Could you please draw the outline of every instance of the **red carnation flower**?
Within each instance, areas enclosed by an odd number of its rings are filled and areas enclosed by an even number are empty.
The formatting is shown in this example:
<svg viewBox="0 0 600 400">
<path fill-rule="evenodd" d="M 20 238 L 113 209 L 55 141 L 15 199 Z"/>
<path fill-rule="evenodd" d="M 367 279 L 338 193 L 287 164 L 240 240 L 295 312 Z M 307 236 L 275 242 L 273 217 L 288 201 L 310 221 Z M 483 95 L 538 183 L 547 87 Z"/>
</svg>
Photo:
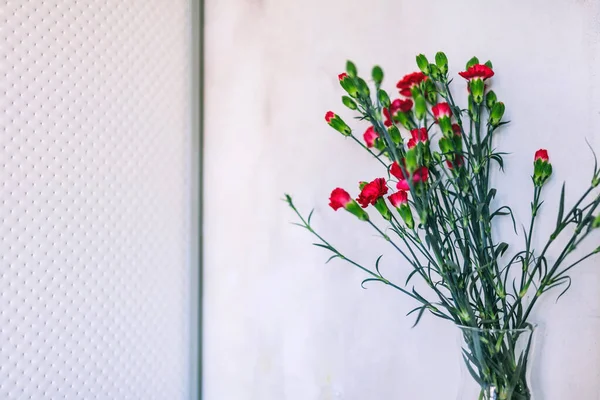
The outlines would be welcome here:
<svg viewBox="0 0 600 400">
<path fill-rule="evenodd" d="M 366 208 L 370 204 L 375 205 L 378 199 L 387 194 L 388 190 L 387 184 L 385 178 L 377 178 L 363 187 L 363 188 L 357 199 L 358 203 L 363 207 L 361 208 Z"/>
<path fill-rule="evenodd" d="M 452 116 L 452 113 L 450 107 L 447 102 L 442 102 L 444 103 L 439 103 L 432 107 L 432 112 L 436 121 L 440 119 L 441 118 L 448 118 Z"/>
<path fill-rule="evenodd" d="M 399 191 L 395 193 L 394 193 L 388 197 L 389 200 L 393 207 L 397 208 L 402 205 L 408 203 L 408 195 L 406 191 L 402 190 Z"/>
<path fill-rule="evenodd" d="M 325 116 L 325 119 L 327 123 L 330 123 L 332 119 L 336 117 L 336 114 L 334 112 L 330 111 L 328 111 Z"/>
<path fill-rule="evenodd" d="M 374 146 L 375 140 L 379 137 L 373 126 L 370 126 L 365 132 L 363 136 L 365 141 L 368 148 L 372 148 Z"/>
<path fill-rule="evenodd" d="M 347 204 L 351 202 L 352 200 L 351 196 L 344 189 L 340 188 L 335 188 L 332 192 L 330 196 L 330 201 L 329 206 L 337 211 L 340 208 L 345 208 Z"/>
<path fill-rule="evenodd" d="M 410 99 L 395 99 L 391 104 L 389 108 L 383 108 L 383 114 L 385 118 L 384 125 L 388 127 L 392 125 L 392 121 L 390 115 L 390 110 L 392 116 L 395 117 L 401 112 L 410 112 L 413 106 L 413 101 Z"/>
<path fill-rule="evenodd" d="M 456 124 L 452 124 L 452 129 L 455 135 L 460 136 L 461 136 L 461 129 L 459 125 L 455 123 Z"/>
<path fill-rule="evenodd" d="M 447 159 L 446 162 L 447 165 L 450 170 L 454 170 L 454 166 L 458 167 L 462 166 L 464 159 L 462 155 L 456 155 L 454 158 L 454 162 L 451 162 L 451 161 Z"/>
<path fill-rule="evenodd" d="M 419 168 L 412 174 L 413 184 L 420 182 L 427 182 L 429 176 L 429 172 L 428 168 L 423 166 Z M 406 179 L 400 179 L 397 185 L 397 189 L 407 191 L 411 189 Z"/>
<path fill-rule="evenodd" d="M 398 82 L 396 86 L 400 90 L 400 94 L 407 97 L 411 97 L 412 95 L 411 89 L 415 86 L 419 84 L 423 81 L 427 79 L 426 75 L 421 72 L 413 72 L 413 73 L 406 75 Z"/>
<path fill-rule="evenodd" d="M 549 158 L 548 153 L 546 149 L 539 149 L 535 154 L 534 161 L 540 160 L 544 162 L 550 161 L 549 160 Z"/>
<path fill-rule="evenodd" d="M 415 129 L 411 130 L 411 138 L 417 143 L 421 142 L 424 143 L 428 141 L 428 133 L 426 128 L 418 128 L 420 129 Z"/>
<path fill-rule="evenodd" d="M 339 74 L 338 77 L 339 81 L 341 81 L 348 76 L 347 73 L 344 72 L 344 73 Z"/>
<path fill-rule="evenodd" d="M 408 112 L 412 109 L 413 105 L 413 101 L 410 99 L 396 99 L 391 103 L 390 108 L 392 115 L 394 115 L 398 112 Z"/>
<path fill-rule="evenodd" d="M 389 173 L 399 180 L 405 179 L 403 172 L 399 165 L 395 160 L 392 165 Z"/>
<path fill-rule="evenodd" d="M 476 79 L 480 79 L 485 80 L 494 76 L 493 70 L 489 67 L 485 65 L 479 64 L 475 64 L 469 68 L 465 71 L 459 73 L 460 76 L 468 80 Z"/>
</svg>

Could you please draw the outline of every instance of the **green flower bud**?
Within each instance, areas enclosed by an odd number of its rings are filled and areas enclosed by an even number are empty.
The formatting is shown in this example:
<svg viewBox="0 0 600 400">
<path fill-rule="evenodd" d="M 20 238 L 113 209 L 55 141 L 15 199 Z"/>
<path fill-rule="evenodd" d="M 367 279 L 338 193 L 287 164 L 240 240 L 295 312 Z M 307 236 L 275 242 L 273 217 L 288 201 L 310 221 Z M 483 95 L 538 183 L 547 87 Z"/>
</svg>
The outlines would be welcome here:
<svg viewBox="0 0 600 400">
<path fill-rule="evenodd" d="M 418 120 L 421 120 L 425 118 L 427 110 L 427 106 L 425 98 L 419 95 L 414 98 L 415 105 L 414 111 L 415 109 L 415 115 Z"/>
<path fill-rule="evenodd" d="M 387 108 L 390 106 L 391 102 L 389 97 L 386 91 L 382 89 L 379 89 L 378 93 L 378 97 L 379 101 L 383 107 Z"/>
<path fill-rule="evenodd" d="M 340 84 L 345 91 L 353 98 L 357 98 L 358 96 L 358 90 L 354 81 L 355 80 L 349 77 L 350 76 L 346 76 L 339 80 Z"/>
<path fill-rule="evenodd" d="M 490 110 L 491 110 L 494 105 L 497 101 L 497 98 L 496 93 L 490 90 L 486 95 L 486 105 L 489 111 Z"/>
<path fill-rule="evenodd" d="M 479 64 L 479 59 L 477 57 L 473 57 L 467 62 L 466 67 L 467 71 L 471 66 L 478 64 Z"/>
<path fill-rule="evenodd" d="M 473 101 L 478 105 L 482 103 L 483 102 L 484 88 L 485 88 L 484 81 L 481 79 L 472 79 L 469 83 L 469 87 L 471 91 L 471 95 L 473 96 Z"/>
<path fill-rule="evenodd" d="M 336 114 L 331 111 L 326 113 L 325 118 L 326 122 L 333 128 L 345 136 L 350 136 L 352 132 L 349 126 Z"/>
<path fill-rule="evenodd" d="M 433 153 L 433 158 L 438 164 L 441 163 L 442 159 L 442 155 L 440 153 L 436 152 Z M 440 145 L 441 147 L 441 144 Z"/>
<path fill-rule="evenodd" d="M 413 129 L 412 128 L 411 123 L 409 117 L 410 113 L 408 112 L 402 112 L 397 114 L 396 113 L 395 120 L 398 122 L 402 124 L 402 126 L 409 130 Z"/>
<path fill-rule="evenodd" d="M 407 171 L 411 174 L 415 172 L 416 171 L 418 167 L 417 156 L 417 147 L 413 147 L 413 148 L 407 151 L 405 159 L 406 163 L 406 167 Z"/>
<path fill-rule="evenodd" d="M 372 70 L 372 76 L 373 80 L 378 87 L 382 82 L 384 75 L 382 68 L 379 66 L 374 66 Z"/>
<path fill-rule="evenodd" d="M 430 75 L 433 79 L 438 80 L 439 80 L 442 74 L 442 73 L 438 67 L 434 64 L 430 64 L 429 69 L 430 67 Z"/>
<path fill-rule="evenodd" d="M 452 142 L 450 138 L 445 137 L 441 137 L 439 141 L 439 145 L 440 149 L 444 154 L 449 153 L 454 151 L 454 147 Z"/>
<path fill-rule="evenodd" d="M 346 96 L 342 96 L 342 101 L 344 105 L 348 108 L 352 110 L 356 110 L 357 109 L 357 105 L 350 97 Z"/>
<path fill-rule="evenodd" d="M 414 220 L 412 215 L 412 211 L 408 205 L 408 203 L 397 208 L 398 212 L 408 228 L 413 230 L 414 226 Z"/>
<path fill-rule="evenodd" d="M 395 125 L 391 125 L 388 129 L 388 133 L 389 133 L 392 140 L 395 144 L 402 144 L 402 138 L 401 134 L 399 130 Z"/>
<path fill-rule="evenodd" d="M 491 125 L 495 127 L 498 126 L 503 116 L 505 111 L 505 107 L 503 103 L 501 102 L 496 102 L 490 111 L 490 115 L 489 120 Z"/>
<path fill-rule="evenodd" d="M 348 60 L 346 63 L 346 71 L 349 76 L 353 78 L 356 78 L 357 76 L 357 69 L 355 65 L 352 61 Z"/>
<path fill-rule="evenodd" d="M 357 78 L 357 87 L 359 94 L 363 96 L 364 97 L 368 97 L 370 96 L 370 92 L 369 88 L 367 84 L 361 77 Z"/>
<path fill-rule="evenodd" d="M 592 223 L 592 228 L 600 228 L 600 214 L 597 216 L 596 216 Z"/>
<path fill-rule="evenodd" d="M 429 63 L 425 55 L 421 54 L 420 54 L 416 57 L 416 61 L 419 68 L 424 74 L 428 75 L 429 73 Z"/>
<path fill-rule="evenodd" d="M 345 209 L 349 212 L 354 215 L 360 220 L 364 221 L 368 221 L 369 217 L 366 211 L 360 207 L 356 201 L 352 200 L 347 205 L 346 203 Z"/>
<path fill-rule="evenodd" d="M 374 206 L 379 212 L 385 220 L 391 220 L 391 213 L 383 197 L 380 197 L 376 202 Z"/>
<path fill-rule="evenodd" d="M 445 75 L 448 71 L 448 60 L 446 56 L 443 52 L 437 52 L 435 56 L 435 61 L 437 66 L 442 74 Z"/>
</svg>

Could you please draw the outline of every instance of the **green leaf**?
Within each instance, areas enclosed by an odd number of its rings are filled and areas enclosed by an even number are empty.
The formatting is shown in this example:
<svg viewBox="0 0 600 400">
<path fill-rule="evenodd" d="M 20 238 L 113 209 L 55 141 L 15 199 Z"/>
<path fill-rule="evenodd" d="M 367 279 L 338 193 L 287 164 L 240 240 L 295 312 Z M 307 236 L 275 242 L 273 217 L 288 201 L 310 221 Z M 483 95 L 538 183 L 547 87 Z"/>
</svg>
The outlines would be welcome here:
<svg viewBox="0 0 600 400">
<path fill-rule="evenodd" d="M 509 246 L 507 243 L 503 242 L 502 242 L 498 245 L 497 245 L 494 251 L 495 258 L 500 257 L 505 253 Z"/>
<path fill-rule="evenodd" d="M 364 279 L 361 283 L 361 287 L 364 289 L 368 289 L 363 285 L 366 283 L 371 281 L 375 281 L 382 282 L 381 279 L 377 278 L 366 278 L 368 279 Z"/>
<path fill-rule="evenodd" d="M 381 274 L 379 270 L 379 263 L 381 259 L 383 256 L 384 255 L 380 255 L 377 259 L 375 264 L 377 273 L 381 276 Z"/>
<path fill-rule="evenodd" d="M 335 254 L 329 258 L 325 263 L 326 264 L 327 264 L 332 260 L 339 257 L 339 255 L 337 254 Z"/>
<path fill-rule="evenodd" d="M 309 226 L 311 222 L 311 218 L 313 214 L 314 210 L 315 209 L 312 209 L 308 216 L 307 220 L 308 224 Z"/>
<path fill-rule="evenodd" d="M 565 193 L 565 188 L 566 182 L 563 182 L 559 204 L 559 207 L 556 226 L 557 228 L 558 229 L 562 222 L 563 217 L 564 213 Z"/>
<path fill-rule="evenodd" d="M 427 306 L 423 305 L 425 306 L 420 307 L 420 310 L 414 323 L 412 326 L 412 328 L 416 327 L 420 321 L 424 313 L 427 308 Z M 412 311 L 411 312 L 412 314 Z"/>
</svg>

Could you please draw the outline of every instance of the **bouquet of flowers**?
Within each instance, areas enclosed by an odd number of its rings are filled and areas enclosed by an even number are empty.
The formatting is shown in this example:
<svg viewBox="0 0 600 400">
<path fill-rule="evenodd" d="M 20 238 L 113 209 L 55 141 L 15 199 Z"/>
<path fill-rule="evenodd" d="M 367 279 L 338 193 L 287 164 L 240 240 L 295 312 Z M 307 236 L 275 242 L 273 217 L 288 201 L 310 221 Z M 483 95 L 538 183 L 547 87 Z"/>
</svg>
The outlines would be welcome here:
<svg viewBox="0 0 600 400">
<path fill-rule="evenodd" d="M 495 204 L 496 190 L 489 181 L 492 168 L 503 168 L 503 153 L 495 148 L 496 131 L 508 123 L 503 120 L 505 106 L 488 86 L 495 73 L 491 62 L 482 63 L 474 56 L 459 75 L 466 80 L 467 109 L 460 108 L 453 98 L 446 54 L 438 52 L 432 64 L 423 54 L 415 58 L 420 71 L 406 75 L 396 84 L 401 98 L 393 100 L 382 87 L 384 72 L 378 65 L 371 70 L 371 87 L 358 73 L 355 64 L 347 61 L 346 72 L 339 75 L 339 83 L 346 93 L 342 98 L 343 105 L 357 113 L 357 119 L 369 123 L 361 140 L 340 116 L 330 111 L 324 116 L 327 124 L 371 154 L 382 167 L 382 176 L 371 181 L 358 183 L 358 196 L 354 198 L 343 188 L 334 189 L 329 200 L 332 210 L 344 209 L 380 235 L 403 260 L 408 276 L 404 284 L 393 283 L 380 270 L 380 256 L 372 267 L 362 265 L 343 254 L 313 229 L 310 214 L 305 218 L 296 208 L 290 196 L 286 194 L 286 201 L 300 219 L 298 224 L 316 237 L 316 245 L 330 252 L 330 259 L 342 259 L 368 274 L 362 284 L 378 282 L 391 287 L 414 300 L 416 306 L 409 314 L 415 313 L 417 324 L 425 312 L 452 322 L 461 328 L 464 341 L 462 352 L 466 368 L 476 383 L 479 399 L 532 399 L 527 374 L 533 327 L 530 316 L 540 297 L 552 289 L 560 287 L 559 298 L 569 289 L 571 282 L 569 274 L 573 268 L 600 251 L 600 246 L 582 254 L 575 251 L 600 224 L 600 217 L 597 213 L 600 197 L 595 191 L 600 183 L 600 171 L 596 162 L 587 188 L 572 206 L 565 205 L 565 187 L 563 183 L 554 229 L 550 232 L 535 232 L 536 219 L 543 202 L 543 190 L 552 173 L 548 152 L 542 148 L 533 155 L 531 217 L 523 231 L 523 247 L 514 252 L 506 242 L 494 237 L 492 228 L 499 218 L 510 218 L 517 234 L 516 223 L 510 206 Z M 534 232 L 548 238 L 542 248 L 535 248 L 532 239 Z M 420 279 L 427 291 L 414 289 L 412 279 Z"/>
</svg>

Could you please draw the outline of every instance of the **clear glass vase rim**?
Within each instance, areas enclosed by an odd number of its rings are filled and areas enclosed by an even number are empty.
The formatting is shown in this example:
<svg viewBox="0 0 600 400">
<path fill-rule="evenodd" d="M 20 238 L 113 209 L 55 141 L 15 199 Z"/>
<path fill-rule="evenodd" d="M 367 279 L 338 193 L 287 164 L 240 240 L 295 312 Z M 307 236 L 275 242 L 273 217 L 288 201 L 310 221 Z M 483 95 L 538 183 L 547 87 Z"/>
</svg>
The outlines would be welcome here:
<svg viewBox="0 0 600 400">
<path fill-rule="evenodd" d="M 519 333 L 528 332 L 534 332 L 538 325 L 534 323 L 529 323 L 527 327 L 523 328 L 500 329 L 494 328 L 484 328 L 474 327 L 455 324 L 462 331 L 490 332 L 498 332 L 502 333 L 513 332 L 521 332 Z"/>
</svg>

